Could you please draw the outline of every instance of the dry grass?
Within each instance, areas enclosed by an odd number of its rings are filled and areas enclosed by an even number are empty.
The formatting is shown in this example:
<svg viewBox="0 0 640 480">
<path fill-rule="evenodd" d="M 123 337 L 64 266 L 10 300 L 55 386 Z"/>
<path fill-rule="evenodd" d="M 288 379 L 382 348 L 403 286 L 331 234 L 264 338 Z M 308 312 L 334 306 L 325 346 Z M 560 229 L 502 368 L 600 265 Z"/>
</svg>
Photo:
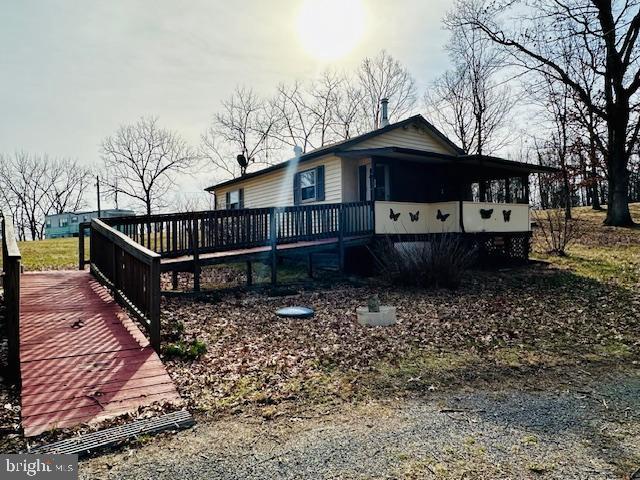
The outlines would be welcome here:
<svg viewBox="0 0 640 480">
<path fill-rule="evenodd" d="M 621 228 L 604 226 L 602 223 L 606 215 L 606 211 L 594 211 L 586 206 L 573 209 L 575 219 L 579 224 L 580 235 L 568 248 L 566 257 L 561 258 L 545 254 L 542 242 L 535 235 L 534 250 L 534 258 L 546 260 L 562 268 L 569 269 L 577 274 L 608 283 L 612 283 L 627 287 L 636 287 L 640 282 L 640 228 Z M 629 205 L 633 216 L 640 223 L 640 203 Z"/>
</svg>

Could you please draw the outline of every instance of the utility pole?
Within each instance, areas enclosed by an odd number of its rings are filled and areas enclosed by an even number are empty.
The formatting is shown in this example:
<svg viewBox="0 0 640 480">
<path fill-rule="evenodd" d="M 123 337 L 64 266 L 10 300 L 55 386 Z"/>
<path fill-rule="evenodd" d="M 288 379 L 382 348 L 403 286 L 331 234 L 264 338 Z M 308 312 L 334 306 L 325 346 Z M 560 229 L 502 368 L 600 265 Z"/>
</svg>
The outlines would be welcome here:
<svg viewBox="0 0 640 480">
<path fill-rule="evenodd" d="M 101 215 L 100 193 L 100 186 L 99 179 L 99 175 L 96 175 L 96 183 L 97 199 L 97 203 L 98 217 L 102 216 Z"/>
</svg>

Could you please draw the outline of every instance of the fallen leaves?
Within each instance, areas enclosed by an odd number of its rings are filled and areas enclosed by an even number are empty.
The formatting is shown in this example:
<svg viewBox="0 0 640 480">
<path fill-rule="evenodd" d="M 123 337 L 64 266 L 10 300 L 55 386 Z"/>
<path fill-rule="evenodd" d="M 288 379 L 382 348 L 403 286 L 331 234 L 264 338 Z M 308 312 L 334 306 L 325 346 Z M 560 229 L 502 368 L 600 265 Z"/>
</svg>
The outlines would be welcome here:
<svg viewBox="0 0 640 480">
<path fill-rule="evenodd" d="M 502 271 L 475 271 L 470 273 L 459 290 L 412 290 L 386 286 L 356 287 L 344 284 L 320 291 L 301 291 L 293 297 L 271 298 L 259 292 L 231 293 L 216 296 L 210 303 L 202 299 L 168 298 L 163 301 L 163 331 L 175 331 L 174 324 L 180 323 L 181 340 L 187 342 L 198 340 L 207 344 L 207 352 L 197 361 L 167 359 L 168 368 L 180 391 L 194 407 L 207 411 L 230 411 L 248 404 L 277 404 L 286 400 L 323 402 L 338 398 L 351 399 L 391 390 L 400 395 L 417 388 L 426 392 L 473 378 L 489 364 L 501 375 L 500 365 L 513 369 L 572 363 L 594 359 L 619 358 L 638 355 L 640 327 L 633 295 L 627 290 L 595 282 L 562 270 L 539 265 Z M 356 322 L 355 308 L 364 305 L 371 294 L 378 294 L 383 303 L 397 306 L 398 323 L 391 327 L 362 327 Z M 295 305 L 311 306 L 317 313 L 312 319 L 282 319 L 274 314 L 276 308 Z"/>
</svg>

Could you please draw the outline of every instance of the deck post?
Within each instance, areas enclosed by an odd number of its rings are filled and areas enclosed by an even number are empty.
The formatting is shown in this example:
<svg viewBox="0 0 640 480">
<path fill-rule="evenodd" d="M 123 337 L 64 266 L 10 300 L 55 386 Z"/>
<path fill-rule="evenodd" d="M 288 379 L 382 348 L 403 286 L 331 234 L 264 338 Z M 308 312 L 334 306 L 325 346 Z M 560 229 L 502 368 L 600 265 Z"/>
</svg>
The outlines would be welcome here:
<svg viewBox="0 0 640 480">
<path fill-rule="evenodd" d="M 5 215 L 0 209 L 0 220 L 2 227 L 2 257 L 3 263 L 2 270 L 4 274 L 3 280 L 5 307 L 5 318 L 8 352 L 8 361 L 7 377 L 20 387 L 21 380 L 20 371 L 20 295 L 21 255 L 16 242 L 12 217 Z"/>
<path fill-rule="evenodd" d="M 252 265 L 251 261 L 247 261 L 246 264 L 246 272 L 247 282 L 246 282 L 249 287 L 253 285 Z"/>
<path fill-rule="evenodd" d="M 271 284 L 276 286 L 277 280 L 277 243 L 276 220 L 276 212 L 275 208 L 270 208 L 269 227 L 269 231 L 271 250 Z"/>
<path fill-rule="evenodd" d="M 313 255 L 314 254 L 310 253 L 308 255 L 308 276 L 309 278 L 313 278 L 313 273 L 314 275 L 313 268 Z"/>
<path fill-rule="evenodd" d="M 346 227 L 345 216 L 345 212 L 344 205 L 340 203 L 339 210 L 339 228 L 338 235 L 339 243 L 338 241 L 339 259 L 339 268 L 341 273 L 344 273 L 345 259 L 344 236 L 344 231 Z"/>
<path fill-rule="evenodd" d="M 175 270 L 173 270 L 172 273 L 172 288 L 173 290 L 177 290 L 178 288 L 178 272 Z"/>
<path fill-rule="evenodd" d="M 160 316 L 160 257 L 156 257 L 151 260 L 149 275 L 149 327 L 150 343 L 156 352 L 160 352 L 161 339 Z"/>
<path fill-rule="evenodd" d="M 78 246 L 79 264 L 79 269 L 80 271 L 84 270 L 85 266 L 84 255 L 84 227 L 85 227 L 84 223 L 80 223 L 79 226 L 78 236 L 79 242 Z"/>
<path fill-rule="evenodd" d="M 198 220 L 194 218 L 192 225 L 192 240 L 193 254 L 194 264 L 193 269 L 194 281 L 194 291 L 199 292 L 200 290 L 200 277 L 201 269 L 199 259 L 199 245 L 198 224 Z"/>
</svg>

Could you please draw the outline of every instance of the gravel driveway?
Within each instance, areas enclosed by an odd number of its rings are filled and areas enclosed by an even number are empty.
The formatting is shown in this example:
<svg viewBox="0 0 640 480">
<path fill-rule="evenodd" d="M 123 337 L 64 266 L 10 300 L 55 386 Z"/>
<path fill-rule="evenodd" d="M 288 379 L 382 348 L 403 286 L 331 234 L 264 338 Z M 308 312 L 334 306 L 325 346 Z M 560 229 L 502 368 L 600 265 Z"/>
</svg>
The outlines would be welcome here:
<svg viewBox="0 0 640 480">
<path fill-rule="evenodd" d="M 554 387 L 537 390 L 535 385 L 497 390 L 467 389 L 453 393 L 427 392 L 420 398 L 345 406 L 339 410 L 315 414 L 308 418 L 281 418 L 269 421 L 237 416 L 218 421 L 201 420 L 197 428 L 175 435 L 152 439 L 141 447 L 84 461 L 81 466 L 81 478 L 138 479 L 255 479 L 278 478 L 288 479 L 431 478 L 488 478 L 602 479 L 629 478 L 640 465 L 640 370 L 634 369 L 593 377 L 585 371 L 578 381 L 560 378 Z"/>
</svg>

